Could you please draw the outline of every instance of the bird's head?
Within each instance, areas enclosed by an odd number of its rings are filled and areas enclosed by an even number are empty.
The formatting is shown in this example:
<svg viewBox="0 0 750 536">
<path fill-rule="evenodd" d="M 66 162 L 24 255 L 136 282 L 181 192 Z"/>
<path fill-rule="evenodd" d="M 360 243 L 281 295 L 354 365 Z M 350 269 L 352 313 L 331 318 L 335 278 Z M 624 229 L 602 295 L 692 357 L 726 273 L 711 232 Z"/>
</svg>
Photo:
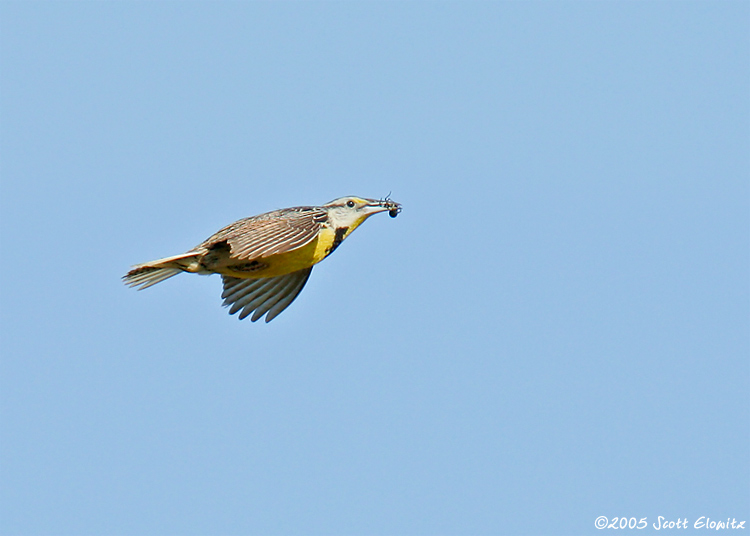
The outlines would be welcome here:
<svg viewBox="0 0 750 536">
<path fill-rule="evenodd" d="M 381 200 L 377 200 L 357 197 L 353 196 L 348 196 L 336 199 L 324 205 L 328 210 L 329 221 L 337 228 L 344 227 L 348 227 L 350 232 L 353 230 L 371 215 L 381 212 L 388 212 L 394 218 L 401 210 L 401 205 L 393 201 L 388 197 Z"/>
</svg>

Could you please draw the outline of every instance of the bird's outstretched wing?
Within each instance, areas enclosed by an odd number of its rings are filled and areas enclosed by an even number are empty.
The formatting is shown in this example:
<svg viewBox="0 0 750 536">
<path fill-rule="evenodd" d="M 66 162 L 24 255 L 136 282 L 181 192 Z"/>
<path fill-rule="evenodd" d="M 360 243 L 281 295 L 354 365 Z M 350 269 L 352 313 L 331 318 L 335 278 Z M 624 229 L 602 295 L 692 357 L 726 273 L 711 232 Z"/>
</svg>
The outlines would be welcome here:
<svg viewBox="0 0 750 536">
<path fill-rule="evenodd" d="M 265 321 L 269 322 L 290 305 L 298 295 L 308 280 L 312 267 L 280 276 L 260 279 L 247 279 L 222 276 L 224 289 L 222 295 L 224 307 L 231 305 L 230 314 L 234 314 L 240 311 L 239 318 L 243 319 L 252 313 L 251 321 L 254 322 L 267 313 Z"/>
<path fill-rule="evenodd" d="M 220 230 L 195 249 L 210 249 L 218 244 L 225 243 L 229 245 L 231 258 L 242 260 L 256 259 L 290 251 L 305 246 L 318 236 L 321 226 L 327 220 L 327 211 L 318 207 L 295 207 L 240 220 Z"/>
</svg>

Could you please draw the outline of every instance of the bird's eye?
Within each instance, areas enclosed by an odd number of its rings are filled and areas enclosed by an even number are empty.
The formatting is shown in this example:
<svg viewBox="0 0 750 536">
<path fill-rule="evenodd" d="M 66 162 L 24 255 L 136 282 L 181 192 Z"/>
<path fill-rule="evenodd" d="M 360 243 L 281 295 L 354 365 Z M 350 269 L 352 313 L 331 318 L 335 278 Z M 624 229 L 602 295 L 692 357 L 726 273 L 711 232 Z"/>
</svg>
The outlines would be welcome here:
<svg viewBox="0 0 750 536">
<path fill-rule="evenodd" d="M 354 208 L 355 204 L 355 202 L 351 200 L 350 200 L 345 204 L 350 208 Z"/>
</svg>

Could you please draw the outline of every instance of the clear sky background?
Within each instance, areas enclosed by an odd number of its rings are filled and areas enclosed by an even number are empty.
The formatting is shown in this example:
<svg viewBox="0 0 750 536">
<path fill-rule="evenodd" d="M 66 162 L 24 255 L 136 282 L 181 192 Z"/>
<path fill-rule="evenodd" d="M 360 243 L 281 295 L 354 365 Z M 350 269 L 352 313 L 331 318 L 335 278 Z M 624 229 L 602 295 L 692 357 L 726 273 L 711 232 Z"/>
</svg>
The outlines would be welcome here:
<svg viewBox="0 0 750 536">
<path fill-rule="evenodd" d="M 3 263 L 0 381 L 0 533 L 18 535 L 199 535 L 365 535 L 594 534 L 597 516 L 647 518 L 650 533 L 657 518 L 750 518 L 750 4 L 746 2 L 263 2 L 5 2 L 0 5 L 0 155 Z M 323 203 L 345 194 L 379 198 L 389 193 L 405 207 L 400 217 L 374 216 L 318 267 L 296 303 L 270 324 L 239 321 L 220 306 L 221 279 L 183 275 L 139 293 L 119 280 L 132 264 L 184 252 L 233 220 L 281 207 Z"/>
</svg>

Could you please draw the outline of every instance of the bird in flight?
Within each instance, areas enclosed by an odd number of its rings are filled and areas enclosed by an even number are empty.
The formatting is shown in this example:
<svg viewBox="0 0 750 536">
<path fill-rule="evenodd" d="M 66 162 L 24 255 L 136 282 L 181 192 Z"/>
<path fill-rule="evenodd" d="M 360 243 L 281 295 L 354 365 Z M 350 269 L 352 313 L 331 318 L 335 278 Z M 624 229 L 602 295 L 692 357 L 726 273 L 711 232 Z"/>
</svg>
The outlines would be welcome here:
<svg viewBox="0 0 750 536">
<path fill-rule="evenodd" d="M 395 218 L 401 210 L 401 205 L 387 198 L 381 200 L 353 197 L 342 197 L 321 206 L 305 206 L 282 209 L 239 220 L 225 227 L 188 252 L 134 266 L 122 279 L 128 285 L 142 290 L 182 272 L 205 274 L 219 273 L 223 280 L 223 305 L 230 306 L 230 314 L 240 313 L 238 318 L 243 319 L 251 314 L 253 323 L 264 315 L 268 323 L 289 306 L 299 294 L 309 278 L 313 266 L 331 254 L 347 236 L 371 215 L 384 211 Z"/>
</svg>

